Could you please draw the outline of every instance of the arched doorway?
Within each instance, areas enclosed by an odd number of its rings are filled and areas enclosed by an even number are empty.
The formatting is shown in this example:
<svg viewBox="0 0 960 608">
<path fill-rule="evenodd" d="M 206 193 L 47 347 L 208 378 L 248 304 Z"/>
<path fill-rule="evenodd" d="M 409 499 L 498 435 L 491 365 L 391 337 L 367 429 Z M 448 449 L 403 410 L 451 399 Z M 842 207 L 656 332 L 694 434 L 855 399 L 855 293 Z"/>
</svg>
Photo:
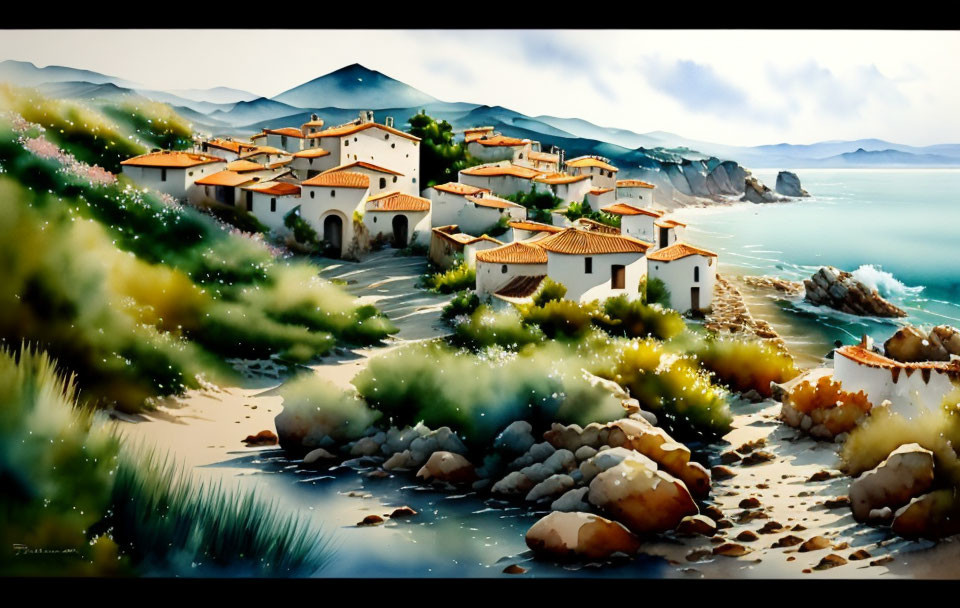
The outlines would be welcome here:
<svg viewBox="0 0 960 608">
<path fill-rule="evenodd" d="M 324 219 L 323 226 L 323 239 L 326 245 L 325 254 L 330 257 L 339 258 L 342 253 L 343 222 L 339 216 L 331 214 Z"/>
<path fill-rule="evenodd" d="M 392 221 L 394 248 L 402 248 L 406 247 L 408 239 L 408 218 L 403 215 L 395 215 Z"/>
</svg>

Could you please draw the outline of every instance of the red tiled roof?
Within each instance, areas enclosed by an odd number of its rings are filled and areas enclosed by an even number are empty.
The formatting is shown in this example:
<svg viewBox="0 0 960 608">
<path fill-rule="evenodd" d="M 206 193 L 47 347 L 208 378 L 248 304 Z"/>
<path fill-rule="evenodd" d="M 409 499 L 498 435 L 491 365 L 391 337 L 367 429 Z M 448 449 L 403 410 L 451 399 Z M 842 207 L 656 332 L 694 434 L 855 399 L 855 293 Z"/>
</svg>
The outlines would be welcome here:
<svg viewBox="0 0 960 608">
<path fill-rule="evenodd" d="M 337 172 L 347 170 L 353 168 L 362 168 L 377 172 L 399 176 L 403 176 L 403 174 L 374 164 L 363 161 L 357 161 L 345 165 L 341 165 L 327 170 L 323 174 Z"/>
<path fill-rule="evenodd" d="M 286 136 L 298 138 L 303 138 L 304 136 L 301 129 L 293 127 L 282 127 L 284 128 L 272 129 L 263 129 L 263 132 L 267 134 L 273 134 Z"/>
<path fill-rule="evenodd" d="M 344 171 L 338 171 L 336 172 L 326 172 L 304 181 L 300 185 L 305 186 L 338 187 L 364 189 L 369 188 L 369 176 L 359 173 Z"/>
<path fill-rule="evenodd" d="M 347 136 L 372 128 L 376 128 L 401 137 L 415 141 L 420 141 L 420 138 L 391 127 L 381 124 L 373 122 L 355 123 L 328 128 L 320 132 L 308 135 L 308 138 L 339 137 Z"/>
<path fill-rule="evenodd" d="M 523 208 L 521 205 L 492 195 L 485 195 L 481 197 L 473 196 L 465 196 L 466 200 L 475 204 L 483 207 L 503 209 L 512 208 Z"/>
<path fill-rule="evenodd" d="M 230 171 L 243 172 L 256 171 L 260 171 L 264 169 L 264 166 L 258 163 L 246 160 L 238 160 L 227 163 L 226 169 Z"/>
<path fill-rule="evenodd" d="M 639 180 L 618 180 L 615 185 L 619 188 L 646 188 L 651 189 L 655 188 L 655 185 Z"/>
<path fill-rule="evenodd" d="M 313 148 L 308 148 L 297 152 L 293 154 L 293 158 L 317 158 L 326 156 L 330 154 L 330 151 L 324 149 L 319 147 L 315 147 Z"/>
<path fill-rule="evenodd" d="M 497 165 L 480 166 L 468 168 L 461 171 L 464 175 L 493 177 L 502 176 L 510 176 L 519 177 L 525 179 L 532 179 L 542 174 L 542 172 L 534 169 L 511 164 L 503 166 Z"/>
<path fill-rule="evenodd" d="M 443 184 L 434 186 L 435 191 L 436 190 L 453 194 L 464 195 L 474 195 L 481 192 L 489 192 L 489 189 L 481 188 L 457 182 L 450 182 Z"/>
<path fill-rule="evenodd" d="M 550 184 L 569 184 L 592 178 L 588 175 L 577 175 L 577 176 L 560 173 L 554 173 L 552 174 L 539 176 L 533 181 Z"/>
<path fill-rule="evenodd" d="M 648 255 L 648 260 L 667 262 L 687 257 L 693 255 L 700 255 L 706 257 L 717 257 L 716 253 L 703 249 L 698 248 L 681 242 L 678 242 L 665 248 L 656 251 Z"/>
<path fill-rule="evenodd" d="M 499 135 L 477 139 L 473 142 L 484 146 L 493 147 L 509 147 L 522 146 L 530 143 L 530 140 L 521 139 Z"/>
<path fill-rule="evenodd" d="M 519 303 L 525 301 L 535 294 L 539 289 L 546 275 L 529 276 L 521 275 L 515 277 L 493 294 L 495 297 L 510 302 Z"/>
<path fill-rule="evenodd" d="M 390 192 L 367 198 L 366 211 L 377 212 L 397 211 L 420 212 L 430 210 L 430 200 L 423 198 L 399 192 Z"/>
<path fill-rule="evenodd" d="M 212 186 L 221 186 L 234 187 L 257 181 L 261 178 L 251 176 L 245 173 L 239 173 L 234 171 L 224 170 L 198 179 L 195 183 L 199 185 Z"/>
<path fill-rule="evenodd" d="M 277 196 L 288 196 L 292 195 L 296 196 L 300 195 L 301 189 L 298 185 L 285 182 L 268 181 L 243 187 L 244 190 L 250 190 L 266 194 Z"/>
<path fill-rule="evenodd" d="M 618 168 L 596 157 L 586 156 L 588 157 L 580 157 L 566 161 L 566 166 L 579 168 L 586 167 L 596 167 L 615 172 L 619 172 Z"/>
<path fill-rule="evenodd" d="M 554 233 L 562 231 L 564 228 L 543 223 L 526 220 L 527 221 L 513 221 L 509 222 L 509 226 L 516 229 L 534 232 L 545 232 Z"/>
<path fill-rule="evenodd" d="M 663 213 L 655 210 L 640 208 L 624 203 L 615 203 L 602 208 L 601 211 L 612 214 L 619 215 L 647 215 L 656 218 L 662 217 Z"/>
<path fill-rule="evenodd" d="M 162 150 L 141 155 L 122 161 L 120 165 L 129 166 L 169 168 L 188 168 L 205 164 L 226 162 L 224 159 L 210 155 L 187 152 Z"/>
<path fill-rule="evenodd" d="M 550 252 L 571 255 L 593 255 L 619 253 L 644 253 L 653 245 L 630 237 L 582 230 L 571 227 L 537 241 L 537 245 Z"/>
<path fill-rule="evenodd" d="M 512 243 L 499 247 L 478 252 L 476 258 L 478 262 L 500 264 L 547 264 L 547 253 L 537 245 L 521 242 Z"/>
</svg>

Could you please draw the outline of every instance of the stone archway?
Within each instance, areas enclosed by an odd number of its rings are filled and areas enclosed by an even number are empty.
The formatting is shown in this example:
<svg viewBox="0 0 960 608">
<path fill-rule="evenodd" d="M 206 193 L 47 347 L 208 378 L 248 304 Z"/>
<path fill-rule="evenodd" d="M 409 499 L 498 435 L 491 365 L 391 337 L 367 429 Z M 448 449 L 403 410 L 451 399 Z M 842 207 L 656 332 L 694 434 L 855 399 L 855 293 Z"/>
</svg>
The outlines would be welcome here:
<svg viewBox="0 0 960 608">
<path fill-rule="evenodd" d="M 396 248 L 402 248 L 406 247 L 408 239 L 408 231 L 409 225 L 408 218 L 404 215 L 395 215 L 392 220 L 393 236 L 393 246 Z"/>
<path fill-rule="evenodd" d="M 338 214 L 330 214 L 325 217 L 323 221 L 323 239 L 325 243 L 325 255 L 336 258 L 340 258 L 343 250 L 343 220 Z"/>
</svg>

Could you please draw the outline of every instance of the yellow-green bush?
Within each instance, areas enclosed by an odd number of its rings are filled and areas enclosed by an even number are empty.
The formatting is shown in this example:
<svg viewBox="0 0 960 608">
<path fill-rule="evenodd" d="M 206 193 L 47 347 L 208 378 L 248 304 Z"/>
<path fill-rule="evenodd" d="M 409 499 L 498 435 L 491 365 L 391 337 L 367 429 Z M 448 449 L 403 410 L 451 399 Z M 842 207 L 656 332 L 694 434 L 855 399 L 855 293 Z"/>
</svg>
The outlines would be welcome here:
<svg viewBox="0 0 960 608">
<path fill-rule="evenodd" d="M 429 289 L 440 293 L 447 294 L 469 289 L 475 289 L 476 285 L 476 277 L 475 268 L 468 266 L 466 263 L 462 262 L 448 270 L 428 275 L 424 278 L 424 286 Z"/>
<path fill-rule="evenodd" d="M 584 304 L 568 300 L 551 300 L 540 306 L 527 305 L 520 308 L 525 323 L 537 325 L 549 339 L 579 339 L 591 330 L 593 318 L 597 315 L 597 303 L 593 302 Z"/>
<path fill-rule="evenodd" d="M 702 367 L 714 374 L 716 380 L 739 392 L 755 390 L 765 397 L 771 396 L 770 382 L 781 383 L 791 379 L 799 373 L 791 356 L 771 341 L 747 337 L 709 337 L 699 341 L 692 349 Z"/>
<path fill-rule="evenodd" d="M 605 300 L 602 306 L 603 315 L 596 315 L 595 323 L 609 334 L 633 338 L 651 336 L 664 340 L 668 340 L 680 334 L 686 329 L 686 324 L 680 314 L 673 310 L 664 308 L 658 305 L 648 305 L 639 300 L 629 300 L 626 294 Z"/>
<path fill-rule="evenodd" d="M 519 313 L 511 308 L 498 313 L 486 305 L 480 305 L 467 319 L 455 326 L 452 341 L 457 345 L 477 350 L 492 346 L 499 346 L 513 351 L 527 344 L 544 341 L 544 333 L 536 326 L 525 325 Z"/>
</svg>

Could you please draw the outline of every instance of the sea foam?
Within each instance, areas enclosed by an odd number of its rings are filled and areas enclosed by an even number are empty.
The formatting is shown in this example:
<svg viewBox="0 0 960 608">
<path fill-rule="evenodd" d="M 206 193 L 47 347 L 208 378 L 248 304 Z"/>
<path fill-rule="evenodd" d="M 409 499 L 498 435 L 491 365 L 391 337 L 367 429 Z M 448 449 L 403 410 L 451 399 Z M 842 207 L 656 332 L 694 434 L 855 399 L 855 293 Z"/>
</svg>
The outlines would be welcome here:
<svg viewBox="0 0 960 608">
<path fill-rule="evenodd" d="M 861 265 L 858 269 L 852 272 L 853 277 L 865 285 L 878 291 L 880 295 L 886 298 L 895 297 L 901 298 L 911 296 L 916 296 L 923 290 L 922 286 L 911 287 L 905 285 L 893 276 L 890 272 L 884 271 L 881 267 L 873 265 Z"/>
</svg>

